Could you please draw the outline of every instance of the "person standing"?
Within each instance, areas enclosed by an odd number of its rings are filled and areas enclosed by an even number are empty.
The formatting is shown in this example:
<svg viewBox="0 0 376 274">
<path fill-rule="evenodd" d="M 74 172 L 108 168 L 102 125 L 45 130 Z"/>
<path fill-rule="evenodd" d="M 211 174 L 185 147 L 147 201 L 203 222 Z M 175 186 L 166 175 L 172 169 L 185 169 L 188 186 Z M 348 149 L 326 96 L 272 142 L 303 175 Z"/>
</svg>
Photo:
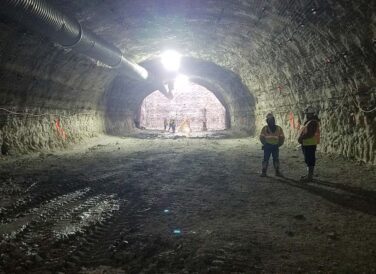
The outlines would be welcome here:
<svg viewBox="0 0 376 274">
<path fill-rule="evenodd" d="M 280 172 L 279 151 L 279 147 L 283 145 L 285 138 L 282 128 L 275 123 L 275 118 L 273 114 L 269 113 L 266 117 L 266 121 L 267 125 L 262 128 L 260 135 L 260 140 L 263 146 L 264 154 L 262 165 L 262 170 L 261 177 L 267 177 L 267 172 L 270 156 L 272 155 L 273 159 L 273 163 L 275 170 L 275 175 L 281 177 L 282 173 Z"/>
<path fill-rule="evenodd" d="M 204 120 L 203 123 L 202 127 L 202 131 L 207 131 L 208 130 L 207 127 L 207 121 Z"/>
<path fill-rule="evenodd" d="M 202 127 L 202 131 L 207 131 L 207 109 L 205 108 L 203 108 L 202 113 L 203 113 L 203 117 L 202 122 L 203 123 Z"/>
<path fill-rule="evenodd" d="M 170 119 L 169 123 L 169 127 L 168 131 L 170 131 L 171 128 L 172 130 L 172 132 L 175 133 L 176 125 L 175 119 L 171 118 L 173 119 Z"/>
<path fill-rule="evenodd" d="M 301 177 L 301 181 L 306 182 L 310 182 L 313 180 L 314 170 L 316 162 L 316 150 L 317 146 L 320 142 L 320 131 L 319 120 L 317 116 L 313 107 L 309 106 L 304 110 L 305 117 L 306 115 L 306 120 L 302 128 L 297 141 L 301 144 L 305 162 L 307 166 L 307 175 Z"/>
<path fill-rule="evenodd" d="M 167 118 L 164 118 L 164 131 L 166 131 L 167 130 L 168 122 Z"/>
</svg>

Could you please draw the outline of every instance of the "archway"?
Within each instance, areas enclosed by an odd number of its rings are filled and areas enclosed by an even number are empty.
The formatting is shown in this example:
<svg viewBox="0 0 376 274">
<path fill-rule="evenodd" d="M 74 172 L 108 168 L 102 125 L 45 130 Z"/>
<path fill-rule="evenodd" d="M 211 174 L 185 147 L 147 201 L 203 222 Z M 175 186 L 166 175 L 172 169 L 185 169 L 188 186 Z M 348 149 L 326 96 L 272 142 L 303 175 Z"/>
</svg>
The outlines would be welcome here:
<svg viewBox="0 0 376 274">
<path fill-rule="evenodd" d="M 250 135 L 254 134 L 255 124 L 255 118 L 254 114 L 255 106 L 255 100 L 252 94 L 242 82 L 238 75 L 213 63 L 193 58 L 186 57 L 182 59 L 182 67 L 180 73 L 186 75 L 192 83 L 199 85 L 209 90 L 217 99 L 225 109 L 225 129 L 235 134 L 245 134 Z M 113 82 L 106 94 L 106 119 L 105 121 L 107 133 L 115 135 L 126 135 L 134 132 L 135 128 L 140 127 L 140 108 L 144 99 L 156 90 L 156 86 L 133 82 L 119 75 Z M 142 63 L 142 65 L 165 82 L 169 83 L 174 80 L 176 76 L 164 74 L 160 64 L 160 60 L 154 59 Z"/>
<path fill-rule="evenodd" d="M 201 85 L 185 80 L 178 80 L 183 79 L 183 76 L 177 79 L 173 94 L 175 95 L 171 101 L 157 91 L 153 92 L 144 99 L 141 105 L 139 119 L 141 128 L 169 131 L 168 122 L 175 120 L 177 131 L 182 131 L 198 132 L 203 131 L 222 130 L 226 129 L 226 109 L 211 91 Z"/>
</svg>

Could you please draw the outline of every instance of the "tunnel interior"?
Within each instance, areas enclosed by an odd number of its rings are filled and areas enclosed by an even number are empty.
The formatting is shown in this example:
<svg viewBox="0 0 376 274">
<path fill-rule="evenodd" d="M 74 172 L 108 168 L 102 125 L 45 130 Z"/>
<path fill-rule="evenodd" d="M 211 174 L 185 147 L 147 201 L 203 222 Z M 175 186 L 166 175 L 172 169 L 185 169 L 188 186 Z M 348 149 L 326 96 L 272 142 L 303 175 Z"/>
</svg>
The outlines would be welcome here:
<svg viewBox="0 0 376 274">
<path fill-rule="evenodd" d="M 375 38 L 373 6 L 366 1 L 329 3 L 322 1 L 308 1 L 281 3 L 258 1 L 239 1 L 214 7 L 211 2 L 179 1 L 173 4 L 164 1 L 139 3 L 116 1 L 109 3 L 79 1 L 75 4 L 65 1 L 51 1 L 54 6 L 63 12 L 77 18 L 81 25 L 120 48 L 123 54 L 151 72 L 155 78 L 166 83 L 172 78 L 161 69 L 159 57 L 165 49 L 175 49 L 183 55 L 181 72 L 191 78 L 194 82 L 212 90 L 227 110 L 227 128 L 234 132 L 245 132 L 251 136 L 260 130 L 268 112 L 274 112 L 277 122 L 285 128 L 288 143 L 293 144 L 303 121 L 303 109 L 311 104 L 319 114 L 323 133 L 320 149 L 324 152 L 337 154 L 368 163 L 375 164 Z M 23 25 L 19 19 L 10 18 L 4 15 L 1 21 L 1 150 L 4 155 L 63 148 L 101 134 L 127 135 L 135 128 L 134 119 L 139 105 L 146 96 L 158 88 L 149 82 L 136 81 L 109 67 L 59 45 Z"/>
<path fill-rule="evenodd" d="M 376 2 L 367 0 L 188 0 L 75 0 L 1 0 L 0 8 L 0 273 L 42 273 L 46 272 L 87 273 L 99 270 L 127 273 L 371 273 L 375 272 L 376 180 Z M 312 183 L 303 184 L 297 178 L 307 165 L 298 138 L 308 126 L 304 109 L 312 107 L 319 126 L 320 142 L 317 146 L 317 172 Z M 276 160 L 263 167 L 265 148 L 258 140 L 270 112 L 286 138 L 280 149 L 280 165 L 285 177 L 279 178 L 270 174 L 279 164 Z M 166 69 L 162 61 L 167 49 L 180 53 L 180 67 L 174 70 Z M 164 129 L 164 120 L 176 119 L 176 132 Z M 182 74 L 186 79 L 186 89 L 174 82 Z M 259 178 L 261 168 L 269 168 L 267 178 Z M 179 105 L 171 105 L 180 98 Z"/>
</svg>

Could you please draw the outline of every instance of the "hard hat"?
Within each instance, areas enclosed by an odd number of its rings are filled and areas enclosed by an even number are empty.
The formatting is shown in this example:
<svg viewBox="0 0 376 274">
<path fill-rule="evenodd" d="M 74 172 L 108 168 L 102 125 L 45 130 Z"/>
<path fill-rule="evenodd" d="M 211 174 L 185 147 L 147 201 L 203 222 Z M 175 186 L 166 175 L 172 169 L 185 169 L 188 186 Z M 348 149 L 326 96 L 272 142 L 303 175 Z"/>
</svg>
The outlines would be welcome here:
<svg viewBox="0 0 376 274">
<path fill-rule="evenodd" d="M 314 114 L 315 113 L 315 109 L 311 106 L 309 106 L 305 108 L 304 113 L 307 114 Z"/>
<path fill-rule="evenodd" d="M 275 117 L 274 116 L 272 113 L 268 113 L 266 116 L 266 119 L 270 119 Z"/>
</svg>

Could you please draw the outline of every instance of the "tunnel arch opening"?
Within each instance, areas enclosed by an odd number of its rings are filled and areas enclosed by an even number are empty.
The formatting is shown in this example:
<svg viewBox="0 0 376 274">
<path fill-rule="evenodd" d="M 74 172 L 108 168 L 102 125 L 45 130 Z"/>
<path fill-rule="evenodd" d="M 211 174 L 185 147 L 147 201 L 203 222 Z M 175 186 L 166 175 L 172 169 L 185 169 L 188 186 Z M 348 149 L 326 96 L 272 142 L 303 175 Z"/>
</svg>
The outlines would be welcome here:
<svg viewBox="0 0 376 274">
<path fill-rule="evenodd" d="M 225 130 L 233 135 L 253 135 L 255 130 L 255 100 L 251 92 L 243 83 L 240 77 L 233 72 L 211 62 L 189 57 L 184 57 L 181 61 L 181 68 L 179 73 L 186 75 L 193 84 L 201 86 L 212 92 L 225 109 Z M 156 87 L 151 84 L 131 81 L 123 76 L 120 75 L 114 79 L 105 96 L 106 116 L 105 124 L 107 133 L 113 135 L 127 135 L 132 134 L 141 129 L 140 122 L 140 108 L 144 99 L 155 91 Z M 144 62 L 140 64 L 154 75 L 154 76 L 160 78 L 166 85 L 177 76 L 167 72 L 162 68 L 159 58 L 155 58 Z"/>
<path fill-rule="evenodd" d="M 227 112 L 226 108 L 215 95 L 215 94 L 203 86 L 190 81 L 188 77 L 180 76 L 174 82 L 173 97 L 171 100 L 162 95 L 159 91 L 155 91 L 145 97 L 139 109 L 138 119 L 140 128 L 155 130 L 163 130 L 166 132 L 178 132 L 183 133 L 213 131 L 223 130 L 227 129 L 228 123 L 226 123 Z M 175 126 L 172 127 L 171 123 L 175 123 Z"/>
</svg>

